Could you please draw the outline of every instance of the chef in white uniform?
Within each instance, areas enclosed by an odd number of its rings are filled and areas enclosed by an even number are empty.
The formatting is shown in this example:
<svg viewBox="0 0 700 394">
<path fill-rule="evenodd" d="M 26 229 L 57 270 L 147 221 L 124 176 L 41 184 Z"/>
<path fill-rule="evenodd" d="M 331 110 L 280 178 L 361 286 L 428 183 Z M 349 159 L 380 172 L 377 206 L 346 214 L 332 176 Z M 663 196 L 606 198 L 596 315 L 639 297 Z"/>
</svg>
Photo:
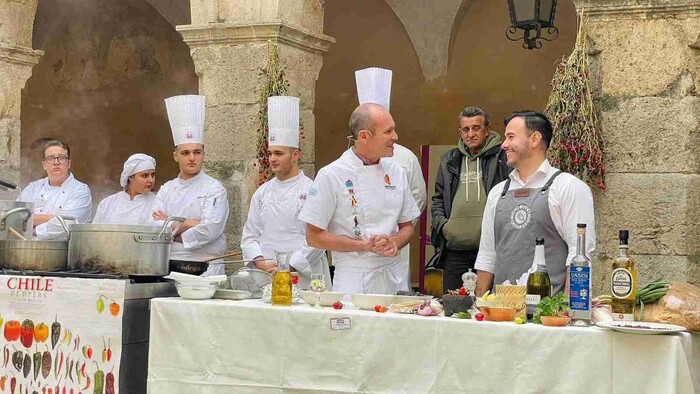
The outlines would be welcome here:
<svg viewBox="0 0 700 394">
<path fill-rule="evenodd" d="M 390 112 L 390 102 L 392 78 L 392 70 L 373 67 L 355 71 L 355 77 L 359 104 L 372 103 L 382 105 Z M 399 164 L 407 173 L 410 189 L 420 212 L 426 208 L 427 198 L 427 190 L 419 160 L 413 152 L 404 146 L 394 143 L 394 153 L 392 157 L 387 159 Z M 401 260 L 406 272 L 408 283 L 410 288 L 410 243 L 400 250 Z M 417 225 L 417 220 L 414 220 L 413 225 Z"/>
<path fill-rule="evenodd" d="M 398 139 L 393 118 L 383 106 L 376 104 L 363 104 L 354 110 L 350 119 L 349 130 L 356 145 L 344 152 L 340 158 L 320 170 L 309 192 L 298 219 L 307 223 L 307 242 L 310 246 L 332 251 L 335 270 L 333 289 L 350 294 L 356 293 L 394 294 L 397 290 L 408 290 L 407 276 L 399 255 L 399 249 L 406 245 L 413 234 L 412 221 L 421 214 L 409 189 L 406 173 L 400 166 L 384 158 L 393 156 L 394 144 Z"/>
<path fill-rule="evenodd" d="M 274 252 L 294 252 L 290 261 L 291 268 L 299 273 L 299 288 L 309 288 L 312 274 L 324 274 L 328 290 L 331 288 L 330 272 L 328 266 L 325 250 L 308 247 L 306 243 L 306 224 L 297 218 L 305 202 L 312 181 L 297 167 L 301 157 L 299 146 L 299 99 L 295 97 L 283 96 L 268 97 L 268 108 L 269 142 L 268 153 L 271 170 L 276 175 L 257 189 L 252 198 L 241 241 L 241 248 L 244 260 L 255 260 L 254 267 L 273 273 L 276 267 Z"/>
<path fill-rule="evenodd" d="M 117 224 L 146 225 L 152 214 L 152 206 L 156 198 L 156 194 L 152 192 L 155 183 L 156 167 L 155 158 L 141 153 L 137 153 L 129 157 L 124 164 L 120 179 L 120 184 L 123 190 L 104 198 L 99 204 L 92 223 L 99 224 Z"/>
<path fill-rule="evenodd" d="M 154 225 L 162 225 L 163 221 L 172 216 L 183 217 L 187 219 L 178 231 L 170 252 L 170 259 L 198 261 L 225 254 L 227 245 L 224 233 L 229 211 L 229 207 L 226 190 L 220 182 L 205 173 L 202 168 L 204 157 L 205 97 L 196 95 L 173 96 L 165 100 L 167 112 L 171 127 L 175 146 L 173 154 L 180 170 L 178 177 L 166 183 L 160 188 L 153 206 L 153 214 L 149 224 Z M 224 273 L 224 264 L 213 264 L 202 276 L 220 275 Z"/>
<path fill-rule="evenodd" d="M 53 240 L 66 239 L 67 235 L 56 217 L 58 215 L 76 219 L 80 223 L 90 223 L 92 208 L 92 199 L 89 187 L 85 184 L 76 180 L 70 171 L 71 165 L 70 147 L 66 142 L 58 140 L 49 140 L 44 144 L 42 166 L 47 173 L 47 177 L 30 183 L 22 192 L 18 200 L 34 203 L 33 222 L 35 237 L 41 240 Z"/>
</svg>

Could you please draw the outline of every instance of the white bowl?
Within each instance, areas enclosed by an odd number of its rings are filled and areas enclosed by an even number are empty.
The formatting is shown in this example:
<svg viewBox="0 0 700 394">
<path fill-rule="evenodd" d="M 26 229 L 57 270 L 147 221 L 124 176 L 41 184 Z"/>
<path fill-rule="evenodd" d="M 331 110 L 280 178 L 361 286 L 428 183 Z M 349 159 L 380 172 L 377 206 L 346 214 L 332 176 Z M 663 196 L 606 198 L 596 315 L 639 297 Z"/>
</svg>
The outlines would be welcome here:
<svg viewBox="0 0 700 394">
<path fill-rule="evenodd" d="M 395 296 L 394 295 L 374 294 L 352 294 L 351 296 L 353 304 L 357 307 L 364 310 L 373 310 L 376 305 L 387 307 L 392 304 Z"/>
<path fill-rule="evenodd" d="M 184 299 L 197 300 L 211 299 L 215 292 L 216 292 L 217 286 L 216 284 L 192 284 L 188 283 L 186 284 L 177 282 L 176 285 L 177 291 L 180 297 Z"/>
<path fill-rule="evenodd" d="M 341 301 L 345 294 L 340 292 L 320 292 L 320 297 L 319 304 L 324 307 L 332 307 L 334 303 Z M 316 292 L 309 290 L 301 290 L 300 293 L 301 298 L 308 304 L 312 306 L 315 305 L 316 297 Z"/>
</svg>

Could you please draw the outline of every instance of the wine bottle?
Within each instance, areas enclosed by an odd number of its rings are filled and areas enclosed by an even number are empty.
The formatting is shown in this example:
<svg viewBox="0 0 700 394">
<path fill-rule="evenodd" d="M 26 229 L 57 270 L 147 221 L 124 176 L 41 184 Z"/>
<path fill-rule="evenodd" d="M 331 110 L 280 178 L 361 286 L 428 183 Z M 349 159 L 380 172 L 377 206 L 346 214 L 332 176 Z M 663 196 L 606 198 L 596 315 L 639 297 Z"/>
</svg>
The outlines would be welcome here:
<svg viewBox="0 0 700 394">
<path fill-rule="evenodd" d="M 591 263 L 589 259 L 586 255 L 586 224 L 582 223 L 577 223 L 577 253 L 572 259 L 567 269 L 568 273 L 569 287 L 569 303 L 571 322 L 570 324 L 576 326 L 590 326 L 592 313 L 591 308 Z"/>
<path fill-rule="evenodd" d="M 526 296 L 527 320 L 532 321 L 537 305 L 542 298 L 550 296 L 552 288 L 550 278 L 547 271 L 546 266 L 544 243 L 544 238 L 537 238 L 535 242 L 535 250 L 533 264 L 537 266 L 536 271 L 528 276 Z"/>
<path fill-rule="evenodd" d="M 636 299 L 636 295 L 637 275 L 635 267 L 635 261 L 627 255 L 628 248 L 629 230 L 619 230 L 619 255 L 612 260 L 611 288 L 612 298 L 612 314 L 614 320 L 630 321 L 634 321 L 634 311 Z"/>
</svg>

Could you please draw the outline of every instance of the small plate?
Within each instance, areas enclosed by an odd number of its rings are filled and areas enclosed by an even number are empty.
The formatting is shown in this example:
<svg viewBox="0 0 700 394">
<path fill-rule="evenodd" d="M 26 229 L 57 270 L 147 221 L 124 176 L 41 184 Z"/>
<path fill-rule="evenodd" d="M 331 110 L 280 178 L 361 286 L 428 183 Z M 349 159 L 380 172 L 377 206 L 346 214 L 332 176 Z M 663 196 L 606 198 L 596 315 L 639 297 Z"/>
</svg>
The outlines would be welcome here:
<svg viewBox="0 0 700 394">
<path fill-rule="evenodd" d="M 650 335 L 666 334 L 686 331 L 685 327 L 677 325 L 657 323 L 645 322 L 617 321 L 609 321 L 605 322 L 598 322 L 597 326 L 614 330 L 619 332 L 635 334 Z"/>
</svg>

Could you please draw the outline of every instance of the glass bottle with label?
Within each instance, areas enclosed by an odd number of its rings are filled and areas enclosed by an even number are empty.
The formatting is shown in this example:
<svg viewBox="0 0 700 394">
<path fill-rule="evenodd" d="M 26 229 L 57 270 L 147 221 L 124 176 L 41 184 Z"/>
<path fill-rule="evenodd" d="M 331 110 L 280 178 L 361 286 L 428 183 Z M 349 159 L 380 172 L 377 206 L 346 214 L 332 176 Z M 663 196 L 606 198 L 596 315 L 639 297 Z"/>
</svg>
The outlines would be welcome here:
<svg viewBox="0 0 700 394">
<path fill-rule="evenodd" d="M 629 230 L 619 230 L 619 255 L 612 260 L 611 288 L 612 298 L 612 314 L 614 320 L 630 321 L 634 321 L 634 314 L 637 276 L 635 266 L 635 261 L 627 255 L 628 248 Z"/>
<path fill-rule="evenodd" d="M 535 242 L 535 249 L 533 265 L 537 266 L 536 271 L 528 276 L 526 295 L 526 299 L 527 317 L 528 321 L 532 321 L 537 305 L 543 297 L 551 296 L 551 282 L 546 267 L 544 244 L 544 238 L 537 238 Z"/>
<path fill-rule="evenodd" d="M 586 255 L 586 224 L 582 223 L 577 223 L 577 253 L 572 259 L 567 269 L 568 283 L 569 281 L 568 291 L 571 325 L 576 326 L 590 326 L 592 313 L 591 308 L 591 263 L 589 259 Z"/>
</svg>

